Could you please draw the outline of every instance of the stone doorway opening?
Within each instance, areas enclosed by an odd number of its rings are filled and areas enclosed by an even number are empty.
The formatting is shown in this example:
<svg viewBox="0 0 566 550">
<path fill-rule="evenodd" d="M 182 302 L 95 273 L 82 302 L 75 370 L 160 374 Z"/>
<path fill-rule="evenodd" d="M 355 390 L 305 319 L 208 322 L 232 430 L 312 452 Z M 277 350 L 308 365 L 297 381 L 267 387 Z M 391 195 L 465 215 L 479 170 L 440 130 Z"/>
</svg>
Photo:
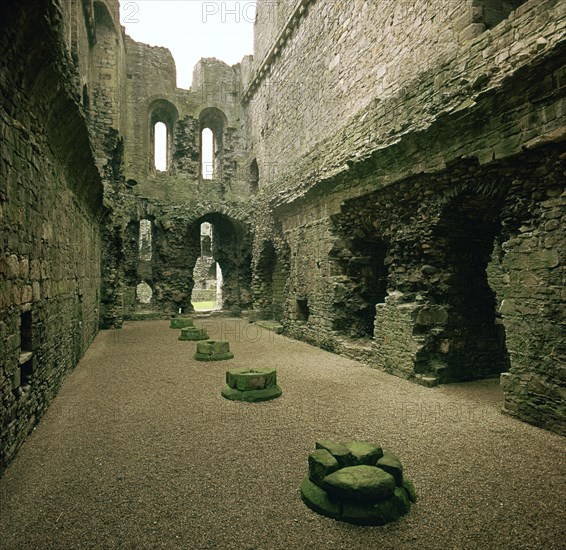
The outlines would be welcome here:
<svg viewBox="0 0 566 550">
<path fill-rule="evenodd" d="M 267 240 L 262 244 L 260 257 L 255 269 L 254 280 L 255 310 L 258 310 L 259 314 L 262 319 L 271 319 L 279 322 L 283 319 L 286 299 L 285 290 L 285 284 L 287 277 L 283 262 L 272 241 Z"/>
<path fill-rule="evenodd" d="M 222 271 L 213 254 L 213 227 L 211 223 L 207 222 L 200 223 L 200 255 L 196 260 L 193 270 L 193 278 L 194 284 L 191 295 L 191 302 L 192 306 L 195 311 L 210 311 L 222 309 Z"/>
<path fill-rule="evenodd" d="M 388 269 L 386 264 L 387 246 L 385 241 L 376 236 L 368 234 L 337 241 L 331 251 L 330 255 L 337 265 L 340 281 L 336 288 L 334 303 L 334 315 L 333 328 L 338 334 L 355 339 L 373 339 L 376 313 L 376 305 L 384 302 L 387 295 Z"/>
<path fill-rule="evenodd" d="M 456 198 L 444 207 L 434 233 L 442 261 L 441 272 L 438 282 L 430 288 L 432 302 L 446 308 L 447 318 L 444 327 L 436 327 L 437 334 L 432 335 L 433 351 L 427 359 L 429 366 L 433 365 L 439 382 L 450 382 L 472 380 L 495 377 L 508 369 L 509 361 L 505 340 L 505 330 L 499 312 L 498 287 L 503 284 L 504 274 L 501 265 L 502 249 L 497 245 L 501 231 L 499 201 L 494 197 L 470 193 Z M 420 355 L 427 355 L 426 347 Z"/>
<path fill-rule="evenodd" d="M 241 310 L 249 307 L 251 303 L 251 239 L 249 228 L 244 224 L 221 213 L 208 213 L 192 223 L 188 232 L 189 240 L 188 247 L 190 255 L 189 262 L 189 289 L 190 303 L 186 309 L 201 311 L 223 310 L 239 315 Z"/>
<path fill-rule="evenodd" d="M 147 312 L 153 309 L 155 305 L 155 291 L 154 268 L 156 236 L 154 218 L 149 217 L 130 221 L 124 231 L 124 253 L 122 257 L 126 285 L 124 291 L 124 314 L 131 315 L 141 312 Z"/>
</svg>

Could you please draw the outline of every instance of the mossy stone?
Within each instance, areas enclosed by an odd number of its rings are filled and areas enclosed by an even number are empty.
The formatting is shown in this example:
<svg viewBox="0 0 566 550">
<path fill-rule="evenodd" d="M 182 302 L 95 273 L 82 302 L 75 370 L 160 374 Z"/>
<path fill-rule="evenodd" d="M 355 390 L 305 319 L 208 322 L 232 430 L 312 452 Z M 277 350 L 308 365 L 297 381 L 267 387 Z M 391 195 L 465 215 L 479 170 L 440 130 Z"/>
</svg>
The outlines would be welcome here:
<svg viewBox="0 0 566 550">
<path fill-rule="evenodd" d="M 409 479 L 405 478 L 403 479 L 403 483 L 402 485 L 406 492 L 410 501 L 413 503 L 416 503 L 417 499 L 416 491 L 414 485 Z"/>
<path fill-rule="evenodd" d="M 241 391 L 227 385 L 221 390 L 221 394 L 225 399 L 248 402 L 259 402 L 271 400 L 279 397 L 283 394 L 281 388 L 277 385 L 268 388 L 257 390 Z"/>
<path fill-rule="evenodd" d="M 229 342 L 227 341 L 210 341 L 212 344 L 213 349 L 213 353 L 218 354 L 222 354 L 227 353 L 230 351 Z"/>
<path fill-rule="evenodd" d="M 309 454 L 308 460 L 309 468 L 309 479 L 318 486 L 322 488 L 323 486 L 323 481 L 326 476 L 338 470 L 340 466 L 334 456 L 329 453 L 326 449 L 317 449 Z"/>
<path fill-rule="evenodd" d="M 187 317 L 172 317 L 170 320 L 170 328 L 175 329 L 180 329 L 193 326 L 193 321 L 191 318 Z"/>
<path fill-rule="evenodd" d="M 378 502 L 369 504 L 347 501 L 343 502 L 342 514 L 341 519 L 347 522 L 364 525 L 383 525 L 390 522 L 395 521 L 408 512 L 410 508 L 410 503 L 404 488 L 397 487 L 389 498 Z"/>
<path fill-rule="evenodd" d="M 195 354 L 195 359 L 201 361 L 217 361 L 231 359 L 235 356 L 229 350 L 229 342 L 222 341 L 209 340 L 205 342 L 199 342 L 197 345 L 197 350 Z"/>
<path fill-rule="evenodd" d="M 178 340 L 183 341 L 191 341 L 206 340 L 208 339 L 208 335 L 204 329 L 199 329 L 193 326 L 194 327 L 183 327 L 181 330 L 181 334 L 178 338 Z"/>
<path fill-rule="evenodd" d="M 336 500 L 331 500 L 326 492 L 311 481 L 306 476 L 301 483 L 300 491 L 302 499 L 309 508 L 322 515 L 335 519 L 340 519 L 342 514 L 342 504 Z"/>
<path fill-rule="evenodd" d="M 232 352 L 221 354 L 203 354 L 196 352 L 194 358 L 199 361 L 217 361 L 233 359 L 234 356 Z"/>
<path fill-rule="evenodd" d="M 257 390 L 271 387 L 276 385 L 276 369 L 272 368 L 256 368 L 252 369 L 246 368 L 236 368 L 234 369 L 229 369 L 226 374 L 226 382 L 228 386 L 242 391 L 253 390 Z"/>
<path fill-rule="evenodd" d="M 227 370 L 226 373 L 226 384 L 230 387 L 235 389 L 237 384 L 236 379 L 236 375 L 250 371 L 249 370 L 249 368 L 245 368 L 239 367 L 241 368 L 232 368 Z"/>
<path fill-rule="evenodd" d="M 397 486 L 402 486 L 403 482 L 403 467 L 401 463 L 398 458 L 394 455 L 390 453 L 386 452 L 377 462 L 377 466 L 394 477 Z"/>
<path fill-rule="evenodd" d="M 315 445 L 316 449 L 326 449 L 329 453 L 333 455 L 338 462 L 340 467 L 351 466 L 353 462 L 353 458 L 348 448 L 340 443 L 330 440 L 326 439 L 317 441 Z"/>
<path fill-rule="evenodd" d="M 381 447 L 364 441 L 347 441 L 342 443 L 350 452 L 353 458 L 353 462 L 352 465 L 368 465 L 375 466 L 377 461 L 383 456 L 383 451 Z"/>
<path fill-rule="evenodd" d="M 361 502 L 373 502 L 391 497 L 395 490 L 395 481 L 394 477 L 380 468 L 374 466 L 362 465 L 343 468 L 326 476 L 323 481 L 323 487 L 331 497 L 347 500 Z"/>
</svg>

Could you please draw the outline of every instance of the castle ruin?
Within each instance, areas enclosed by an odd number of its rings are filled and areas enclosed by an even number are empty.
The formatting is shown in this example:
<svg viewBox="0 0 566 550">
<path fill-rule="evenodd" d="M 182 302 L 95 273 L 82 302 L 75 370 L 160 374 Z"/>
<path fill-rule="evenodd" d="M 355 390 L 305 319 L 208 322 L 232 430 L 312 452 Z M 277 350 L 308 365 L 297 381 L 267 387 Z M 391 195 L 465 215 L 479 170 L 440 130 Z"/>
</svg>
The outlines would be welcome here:
<svg viewBox="0 0 566 550">
<path fill-rule="evenodd" d="M 566 161 L 566 2 L 562 0 L 416 0 L 407 3 L 390 0 L 257 0 L 254 53 L 233 66 L 209 57 L 196 64 L 191 90 L 177 88 L 175 63 L 169 50 L 133 41 L 120 25 L 118 0 L 6 0 L 0 6 L 1 33 L 0 284 L 0 470 L 5 468 L 50 404 L 68 373 L 75 367 L 99 329 L 118 329 L 141 310 L 163 317 L 190 310 L 193 288 L 222 271 L 222 309 L 230 314 L 278 321 L 285 334 L 426 386 L 500 376 L 505 395 L 504 411 L 532 424 L 566 435 L 564 319 L 564 188 Z M 156 169 L 155 144 L 157 130 L 166 133 L 165 164 Z M 203 159 L 204 136 L 212 141 L 212 158 Z M 198 278 L 193 271 L 201 255 L 209 259 Z"/>
</svg>

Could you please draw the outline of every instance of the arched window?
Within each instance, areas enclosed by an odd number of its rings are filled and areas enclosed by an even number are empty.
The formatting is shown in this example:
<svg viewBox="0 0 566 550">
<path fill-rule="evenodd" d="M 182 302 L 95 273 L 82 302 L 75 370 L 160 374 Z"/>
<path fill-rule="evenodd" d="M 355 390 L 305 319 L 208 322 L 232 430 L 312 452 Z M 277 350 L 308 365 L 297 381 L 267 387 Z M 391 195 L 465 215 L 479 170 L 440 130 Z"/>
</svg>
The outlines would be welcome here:
<svg viewBox="0 0 566 550">
<path fill-rule="evenodd" d="M 201 172 L 203 179 L 211 179 L 215 176 L 214 169 L 214 136 L 212 130 L 209 128 L 203 128 L 201 135 Z"/>
<path fill-rule="evenodd" d="M 157 122 L 154 126 L 154 168 L 159 171 L 166 171 L 168 167 L 167 162 L 168 141 L 167 138 L 167 126 L 162 122 Z"/>
<path fill-rule="evenodd" d="M 220 179 L 222 174 L 224 134 L 227 123 L 227 119 L 223 112 L 216 108 L 210 107 L 203 110 L 199 116 L 201 142 L 200 168 L 200 176 L 204 179 Z"/>
<path fill-rule="evenodd" d="M 178 117 L 178 112 L 174 105 L 168 101 L 163 99 L 155 100 L 150 106 L 149 111 L 149 154 L 150 160 L 149 167 L 151 171 L 155 171 L 166 172 L 170 170 L 172 158 L 172 148 L 174 127 Z"/>
</svg>

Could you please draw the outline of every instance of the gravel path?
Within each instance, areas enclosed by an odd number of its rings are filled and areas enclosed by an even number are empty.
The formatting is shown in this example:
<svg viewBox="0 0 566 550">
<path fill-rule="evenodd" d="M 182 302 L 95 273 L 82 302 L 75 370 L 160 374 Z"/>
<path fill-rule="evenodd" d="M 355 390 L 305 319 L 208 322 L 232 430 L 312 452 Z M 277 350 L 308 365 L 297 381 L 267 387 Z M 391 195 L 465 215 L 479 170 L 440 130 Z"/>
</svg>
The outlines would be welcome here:
<svg viewBox="0 0 566 550">
<path fill-rule="evenodd" d="M 69 376 L 55 401 L 0 481 L 0 547 L 10 549 L 168 548 L 233 550 L 367 549 L 565 549 L 565 439 L 500 414 L 502 395 L 495 380 L 427 389 L 310 346 L 229 318 L 196 322 L 208 325 L 210 337 L 229 339 L 236 359 L 213 364 L 200 363 L 191 358 L 196 344 L 176 341 L 179 331 L 169 329 L 166 321 L 128 323 L 123 331 L 101 331 L 76 370 Z M 307 456 L 318 438 L 354 438 L 377 442 L 400 457 L 420 499 L 404 519 L 384 527 L 358 527 L 316 515 L 300 501 L 299 485 L 307 470 Z M 228 401 L 219 396 L 227 367 L 276 365 L 283 396 L 275 401 L 253 404 Z"/>
</svg>

